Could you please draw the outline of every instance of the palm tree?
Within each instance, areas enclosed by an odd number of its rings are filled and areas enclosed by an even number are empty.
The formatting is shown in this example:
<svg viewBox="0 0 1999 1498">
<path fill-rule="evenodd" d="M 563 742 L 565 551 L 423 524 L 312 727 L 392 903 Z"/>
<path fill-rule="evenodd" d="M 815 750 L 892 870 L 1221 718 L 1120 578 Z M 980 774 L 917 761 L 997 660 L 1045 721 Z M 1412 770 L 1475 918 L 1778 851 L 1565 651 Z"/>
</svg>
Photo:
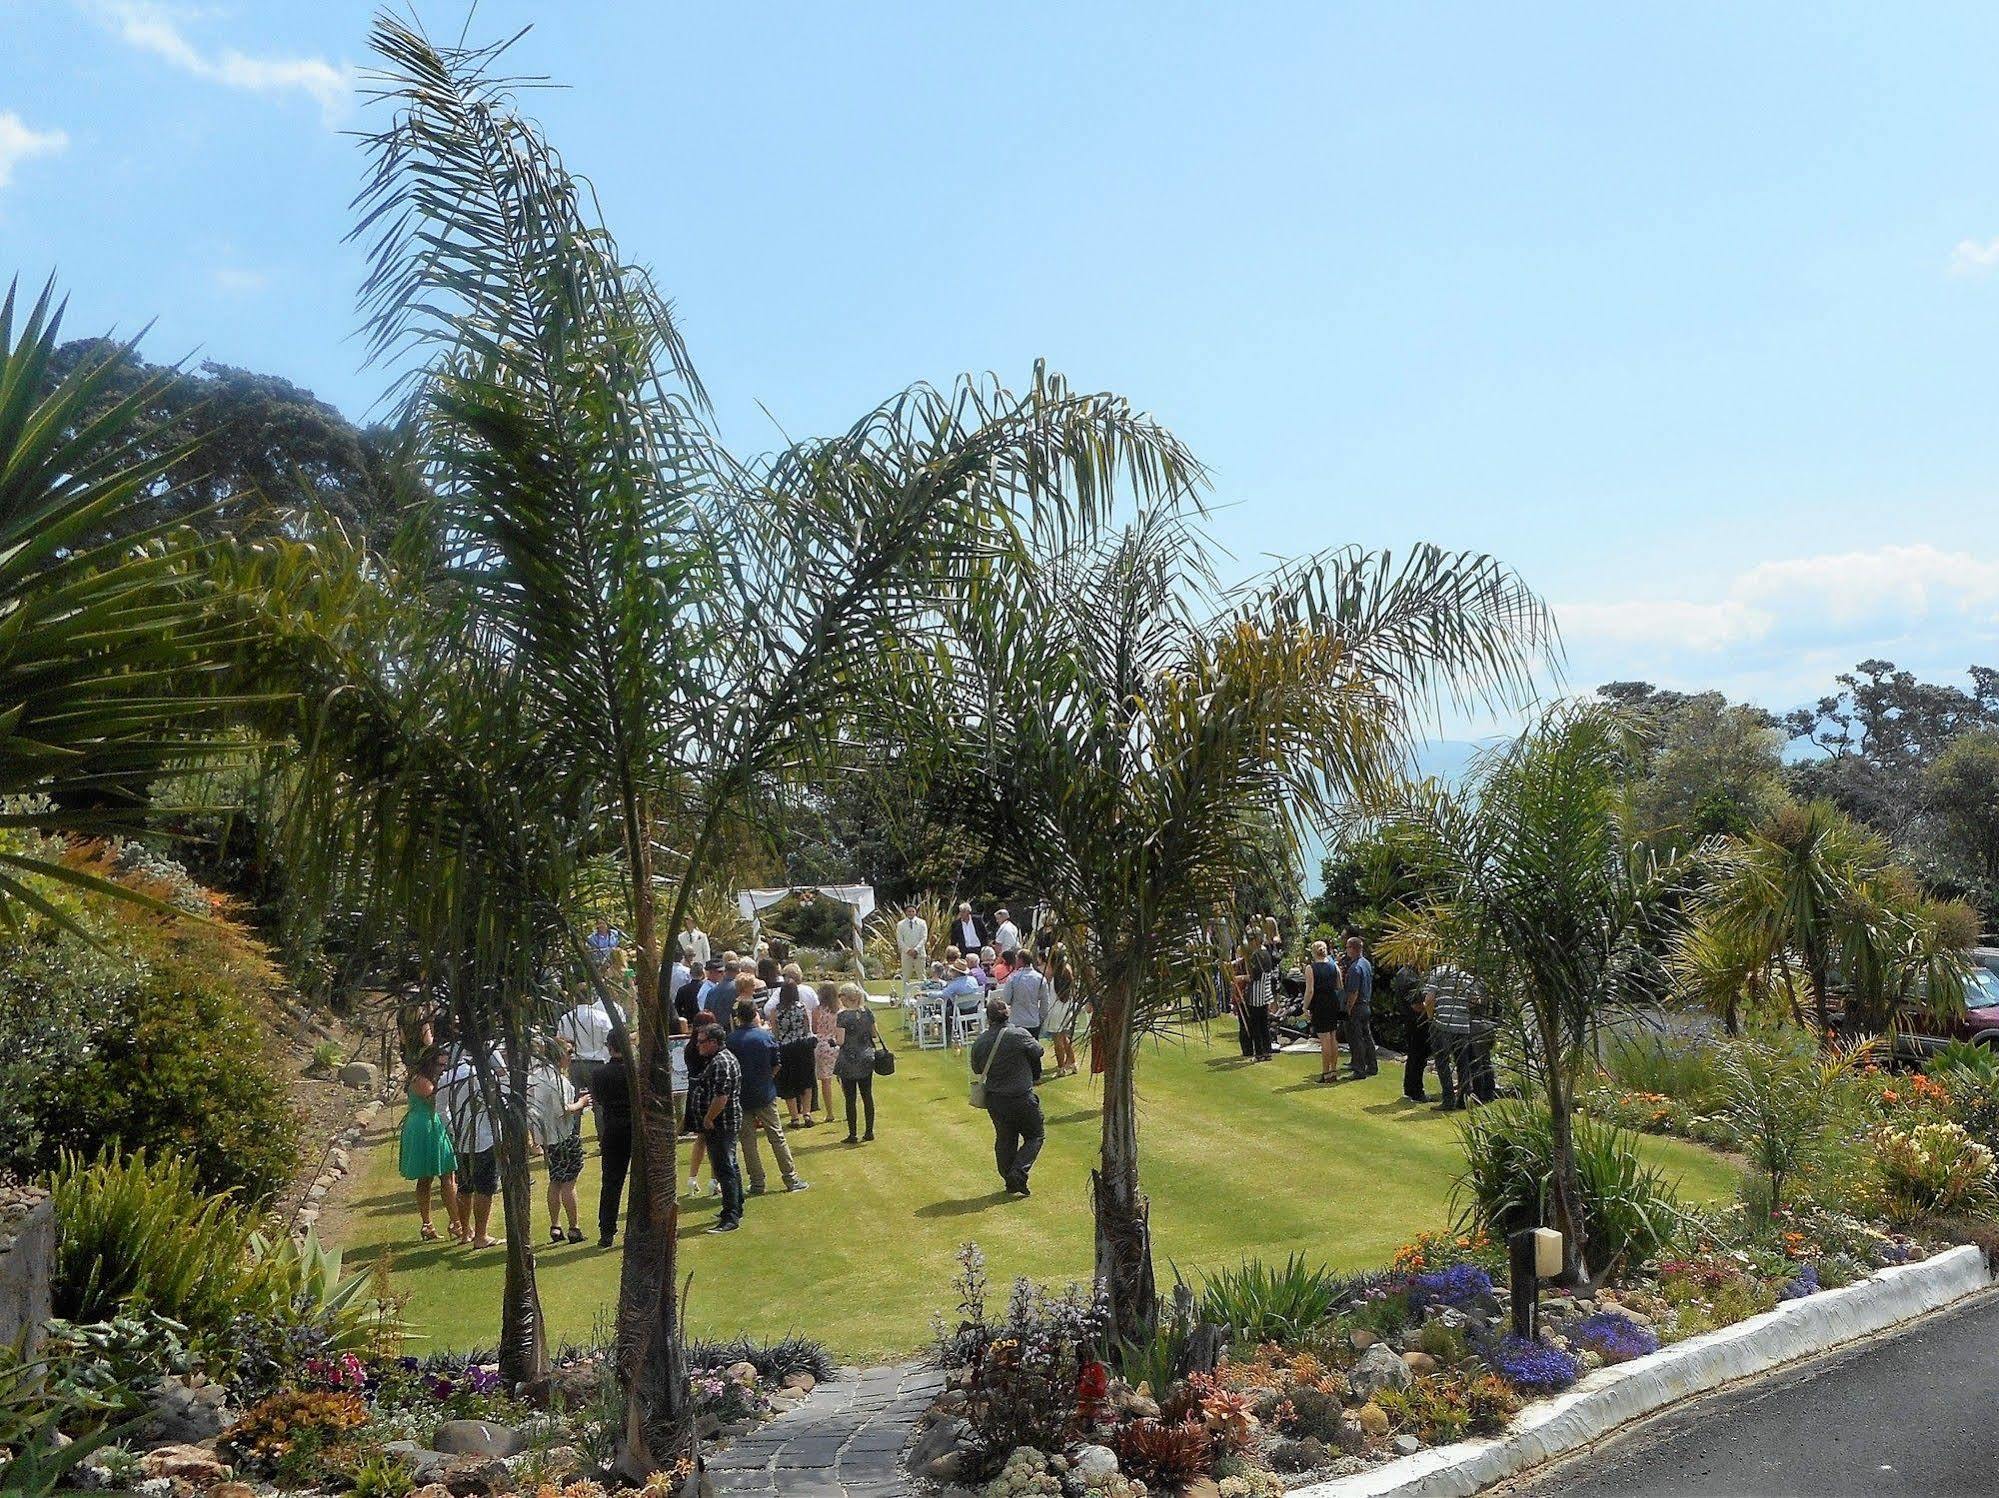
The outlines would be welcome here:
<svg viewBox="0 0 1999 1498">
<path fill-rule="evenodd" d="M 1720 944 L 1744 955 L 1747 976 L 1760 983 L 1773 976 L 1787 989 L 1801 975 L 1822 1045 L 1833 1044 L 1830 996 L 1836 974 L 1849 980 L 1852 1017 L 1864 1022 L 1885 1023 L 1897 1002 L 1920 1001 L 1945 1008 L 1962 1001 L 1964 971 L 1960 953 L 1975 933 L 1975 921 L 1963 907 L 1929 900 L 1894 858 L 1886 841 L 1826 801 L 1783 807 L 1752 835 L 1720 849 L 1717 877 L 1696 904 L 1696 924 L 1682 950 Z"/>
<path fill-rule="evenodd" d="M 1402 760 L 1410 727 L 1437 690 L 1503 697 L 1522 687 L 1550 632 L 1543 608 L 1512 573 L 1485 557 L 1420 548 L 1401 560 L 1349 551 L 1294 565 L 1222 599 L 1208 590 L 1201 559 L 1209 545 L 1190 506 L 1159 504 L 1084 546 L 1037 546 L 1045 566 L 1019 587 L 969 597 L 955 615 L 966 736 L 996 830 L 994 841 L 1023 886 L 1043 892 L 1078 939 L 1080 978 L 1095 1002 L 1092 1033 L 1105 1065 L 1100 1162 L 1093 1178 L 1097 1281 L 1109 1300 L 1115 1338 L 1145 1341 L 1157 1315 L 1148 1208 L 1140 1183 L 1136 1074 L 1139 1046 L 1227 961 L 1211 940 L 1219 918 L 1240 929 L 1231 905 L 1239 876 L 1272 849 L 1295 862 L 1304 827 L 1343 796 L 1375 794 Z M 990 696 L 999 704 L 983 741 L 977 731 Z"/>
<path fill-rule="evenodd" d="M 763 818 L 846 741 L 919 734 L 927 725 L 902 709 L 929 649 L 925 630 L 956 590 L 981 588 L 1032 517 L 1056 526 L 1091 517 L 1120 486 L 1147 497 L 1185 488 L 1194 465 L 1170 436 L 1111 395 L 1079 395 L 1043 372 L 1019 395 L 986 380 L 912 389 L 868 414 L 847 433 L 747 465 L 730 459 L 705 427 L 705 399 L 665 302 L 595 220 L 588 193 L 514 104 L 515 84 L 496 70 L 503 47 L 446 46 L 385 15 L 372 34 L 384 67 L 373 83 L 392 120 L 367 141 L 373 169 L 359 201 L 371 268 L 364 292 L 372 346 L 380 357 L 428 356 L 406 394 L 453 581 L 537 707 L 535 753 L 553 804 L 572 809 L 580 846 L 613 846 L 636 949 L 637 1121 L 618 1331 L 627 1406 L 621 1464 L 633 1476 L 670 1466 L 692 1437 L 675 1293 L 675 1132 L 666 1061 L 671 1016 L 659 993 L 660 949 L 736 824 Z"/>
<path fill-rule="evenodd" d="M 1406 831 L 1423 864 L 1426 888 L 1383 944 L 1383 952 L 1423 951 L 1477 976 L 1488 995 L 1521 1020 L 1530 1077 L 1548 1108 L 1554 1154 L 1552 1214 L 1564 1240 L 1565 1277 L 1586 1284 L 1584 1217 L 1572 1139 L 1573 1081 L 1600 1009 L 1643 988 L 1656 970 L 1649 947 L 1686 865 L 1635 855 L 1624 821 L 1620 779 L 1629 750 L 1629 728 L 1607 709 L 1586 705 L 1557 707 L 1508 749 L 1482 758 L 1461 789 L 1428 786 L 1392 814 L 1390 825 Z"/>
<path fill-rule="evenodd" d="M 153 780 L 223 751 L 213 740 L 218 712 L 230 706 L 211 685 L 214 667 L 230 642 L 230 628 L 207 609 L 196 580 L 202 548 L 187 532 L 133 522 L 181 453 L 149 453 L 142 413 L 158 397 L 164 375 L 88 420 L 78 419 L 133 360 L 133 345 L 102 342 L 99 355 L 48 381 L 64 312 L 49 284 L 16 329 L 16 286 L 0 302 L 0 705 L 0 830 L 29 836 L 0 840 L 0 918 L 11 919 L 23 905 L 67 926 L 67 917 L 35 887 L 41 877 L 144 903 L 144 897 L 51 856 L 41 839 L 52 834 L 95 836 L 140 830 L 158 810 L 148 801 Z"/>
</svg>

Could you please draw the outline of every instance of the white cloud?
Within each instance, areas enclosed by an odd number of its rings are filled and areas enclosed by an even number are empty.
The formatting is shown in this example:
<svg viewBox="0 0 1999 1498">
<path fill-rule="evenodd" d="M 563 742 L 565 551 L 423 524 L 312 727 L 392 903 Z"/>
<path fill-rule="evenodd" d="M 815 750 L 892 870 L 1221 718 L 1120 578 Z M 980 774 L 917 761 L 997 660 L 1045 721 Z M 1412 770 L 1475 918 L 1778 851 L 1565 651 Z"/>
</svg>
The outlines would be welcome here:
<svg viewBox="0 0 1999 1498">
<path fill-rule="evenodd" d="M 300 93 L 316 101 L 329 123 L 339 118 L 352 101 L 353 80 L 350 70 L 315 57 L 254 57 L 232 47 L 213 52 L 200 48 L 184 33 L 181 14 L 153 0 L 86 0 L 87 6 L 109 24 L 124 43 L 154 55 L 192 76 L 240 90 L 268 94 Z"/>
<path fill-rule="evenodd" d="M 1999 266 L 1999 236 L 1982 242 L 1968 238 L 1960 240 L 1953 250 L 1950 260 L 1950 269 L 1955 274 L 1964 275 L 1983 274 Z"/>
<path fill-rule="evenodd" d="M 1831 689 L 1831 675 L 1869 656 L 1882 656 L 1931 676 L 1957 677 L 1969 664 L 1999 661 L 1999 561 L 1921 543 L 1760 563 L 1720 578 L 1712 595 L 1704 598 L 1629 598 L 1556 604 L 1570 658 L 1569 679 L 1584 688 L 1615 678 L 1641 678 L 1681 689 L 1712 687 L 1778 708 Z"/>
<path fill-rule="evenodd" d="M 213 282 L 219 290 L 232 294 L 243 295 L 255 294 L 267 288 L 271 278 L 267 272 L 233 266 L 219 266 L 211 272 Z"/>
<path fill-rule="evenodd" d="M 36 156 L 55 154 L 65 149 L 68 143 L 68 136 L 62 130 L 37 130 L 30 127 L 18 115 L 8 111 L 0 111 L 0 189 L 10 185 L 15 167 Z"/>
</svg>

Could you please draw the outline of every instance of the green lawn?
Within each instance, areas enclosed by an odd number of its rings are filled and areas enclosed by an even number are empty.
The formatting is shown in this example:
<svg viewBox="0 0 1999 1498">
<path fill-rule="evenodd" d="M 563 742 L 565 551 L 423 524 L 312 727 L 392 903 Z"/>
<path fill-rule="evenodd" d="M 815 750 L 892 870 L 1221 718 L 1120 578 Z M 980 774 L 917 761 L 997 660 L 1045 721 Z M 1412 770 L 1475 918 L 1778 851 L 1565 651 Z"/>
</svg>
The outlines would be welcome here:
<svg viewBox="0 0 1999 1498">
<path fill-rule="evenodd" d="M 752 1198 L 739 1234 L 705 1237 L 714 1199 L 684 1204 L 681 1273 L 693 1275 L 689 1317 L 696 1333 L 801 1331 L 822 1339 L 841 1357 L 865 1362 L 921 1346 L 934 1312 L 949 1309 L 955 1250 L 969 1238 L 981 1244 L 996 1285 L 1023 1274 L 1042 1281 L 1087 1277 L 1092 1263 L 1087 1171 L 1097 1143 L 1097 1095 L 1086 1075 L 1050 1083 L 1041 1091 L 1050 1131 L 1027 1201 L 1000 1194 L 986 1116 L 967 1107 L 962 1058 L 901 1047 L 897 1076 L 878 1080 L 879 1141 L 851 1150 L 825 1125 L 792 1137 L 810 1191 Z M 1140 1075 L 1144 1168 L 1162 1277 L 1234 1260 L 1245 1253 L 1280 1258 L 1295 1250 L 1344 1270 L 1379 1265 L 1418 1231 L 1443 1227 L 1460 1155 L 1451 1119 L 1399 1099 L 1399 1069 L 1362 1084 L 1316 1087 L 1317 1056 L 1283 1055 L 1262 1068 L 1241 1063 L 1226 1025 L 1214 1038 L 1167 1043 L 1145 1054 Z M 501 1285 L 501 1253 L 418 1242 L 413 1200 L 395 1172 L 393 1141 L 401 1110 L 389 1109 L 328 1232 L 355 1266 L 388 1250 L 413 1323 L 437 1345 L 489 1344 L 495 1336 Z M 615 1300 L 617 1256 L 594 1247 L 595 1154 L 580 1184 L 590 1242 L 541 1252 L 538 1279 L 554 1335 L 583 1338 Z M 1732 1192 L 1737 1170 L 1726 1158 L 1676 1140 L 1645 1139 L 1645 1154 L 1680 1177 L 1682 1195 L 1707 1199 Z"/>
</svg>

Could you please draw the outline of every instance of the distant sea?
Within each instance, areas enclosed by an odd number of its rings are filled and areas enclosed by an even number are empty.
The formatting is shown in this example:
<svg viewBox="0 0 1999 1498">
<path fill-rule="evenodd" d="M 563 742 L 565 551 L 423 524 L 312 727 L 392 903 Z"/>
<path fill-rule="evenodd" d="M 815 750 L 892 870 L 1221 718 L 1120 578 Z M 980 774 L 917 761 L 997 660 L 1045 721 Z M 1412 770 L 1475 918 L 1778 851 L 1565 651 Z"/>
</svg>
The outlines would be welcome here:
<svg viewBox="0 0 1999 1498">
<path fill-rule="evenodd" d="M 1477 755 L 1502 741 L 1496 738 L 1476 741 L 1432 740 L 1423 744 L 1414 757 L 1413 773 L 1419 778 L 1433 777 L 1454 785 L 1461 779 Z M 1322 839 L 1315 835 L 1307 846 L 1305 891 L 1308 898 L 1318 892 L 1320 885 L 1320 865 L 1325 851 Z"/>
</svg>

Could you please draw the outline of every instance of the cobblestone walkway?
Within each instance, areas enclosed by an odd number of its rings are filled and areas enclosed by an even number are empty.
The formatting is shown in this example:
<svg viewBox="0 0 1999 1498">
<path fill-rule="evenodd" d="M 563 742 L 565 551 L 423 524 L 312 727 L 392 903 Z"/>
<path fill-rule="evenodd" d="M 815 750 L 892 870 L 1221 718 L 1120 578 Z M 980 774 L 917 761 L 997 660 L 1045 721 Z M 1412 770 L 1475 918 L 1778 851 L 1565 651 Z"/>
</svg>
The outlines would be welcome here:
<svg viewBox="0 0 1999 1498">
<path fill-rule="evenodd" d="M 707 1470 L 717 1493 L 777 1493 L 789 1498 L 889 1498 L 910 1493 L 912 1485 L 899 1469 L 897 1460 L 918 1418 L 944 1386 L 943 1373 L 919 1364 L 844 1371 L 836 1381 L 817 1387 L 804 1402 L 739 1439 L 709 1461 Z"/>
</svg>

